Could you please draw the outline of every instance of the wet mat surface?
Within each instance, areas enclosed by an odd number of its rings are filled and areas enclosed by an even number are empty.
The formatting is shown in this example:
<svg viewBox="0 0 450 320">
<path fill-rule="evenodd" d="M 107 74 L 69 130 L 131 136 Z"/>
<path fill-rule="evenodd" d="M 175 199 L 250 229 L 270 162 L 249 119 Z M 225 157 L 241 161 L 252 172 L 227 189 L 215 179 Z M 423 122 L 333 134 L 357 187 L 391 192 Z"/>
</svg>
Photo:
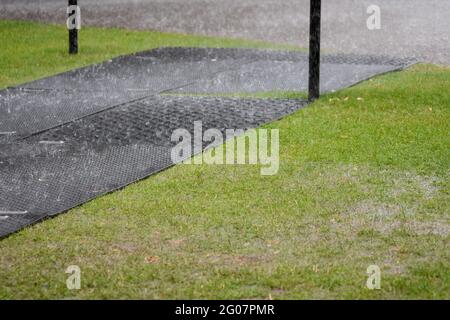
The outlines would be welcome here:
<svg viewBox="0 0 450 320">
<path fill-rule="evenodd" d="M 67 210 L 96 197 L 129 184 L 173 165 L 170 155 L 172 146 L 171 136 L 174 129 L 183 128 L 192 133 L 195 121 L 202 121 L 203 129 L 215 128 L 223 132 L 227 129 L 249 129 L 280 118 L 306 105 L 305 101 L 291 100 L 243 99 L 165 95 L 160 93 L 211 93 L 252 92 L 307 89 L 307 55 L 303 53 L 275 51 L 232 49 L 163 48 L 114 59 L 101 64 L 79 69 L 0 91 L 0 238 L 24 227 Z M 381 57 L 336 55 L 323 57 L 322 84 L 325 91 L 336 90 L 353 84 L 377 74 L 409 66 L 411 61 Z"/>
<path fill-rule="evenodd" d="M 159 93 L 179 93 L 190 94 L 285 91 L 303 91 L 307 89 L 308 57 L 306 53 L 247 49 L 166 48 L 153 50 L 116 58 L 103 63 L 67 72 L 0 91 L 0 132 L 11 132 L 10 138 L 20 138 L 56 126 L 128 101 Z M 322 91 L 338 90 L 359 82 L 377 74 L 402 68 L 410 64 L 410 60 L 368 56 L 350 55 L 325 55 L 322 59 L 321 83 Z M 0 141 L 5 140 L 5 135 L 0 135 Z"/>
<path fill-rule="evenodd" d="M 306 105 L 305 101 L 289 100 L 239 99 L 192 97 L 152 96 L 141 100 L 98 113 L 3 146 L 0 152 L 0 184 L 1 204 L 0 237 L 85 202 L 97 196 L 124 186 L 173 165 L 171 158 L 171 148 L 175 143 L 171 141 L 171 134 L 175 129 L 184 128 L 194 135 L 194 121 L 202 121 L 203 129 L 216 128 L 223 132 L 227 129 L 246 129 L 255 127 L 288 114 Z"/>
</svg>

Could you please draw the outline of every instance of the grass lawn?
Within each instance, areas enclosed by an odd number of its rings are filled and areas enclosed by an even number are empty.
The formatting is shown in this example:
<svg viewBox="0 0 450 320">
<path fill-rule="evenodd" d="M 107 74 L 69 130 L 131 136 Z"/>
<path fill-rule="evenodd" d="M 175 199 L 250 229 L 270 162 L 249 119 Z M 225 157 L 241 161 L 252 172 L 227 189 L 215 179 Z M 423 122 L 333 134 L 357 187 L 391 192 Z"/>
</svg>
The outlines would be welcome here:
<svg viewBox="0 0 450 320">
<path fill-rule="evenodd" d="M 260 176 L 259 166 L 177 166 L 119 191 L 97 199 L 57 217 L 29 228 L 0 241 L 0 298 L 274 298 L 362 298 L 450 298 L 449 132 L 450 114 L 450 68 L 418 64 L 405 71 L 384 75 L 345 90 L 324 96 L 312 105 L 266 127 L 280 129 L 280 172 L 274 176 Z M 82 50 L 78 57 L 66 57 L 66 32 L 63 27 L 23 22 L 4 22 L 0 23 L 0 88 L 105 59 L 117 55 L 159 46 L 181 45 L 271 47 L 265 43 L 147 32 L 85 28 L 81 30 Z M 69 291 L 66 287 L 65 269 L 70 265 L 79 265 L 82 273 L 81 291 Z M 377 264 L 382 271 L 381 290 L 366 289 L 367 266 Z"/>
</svg>

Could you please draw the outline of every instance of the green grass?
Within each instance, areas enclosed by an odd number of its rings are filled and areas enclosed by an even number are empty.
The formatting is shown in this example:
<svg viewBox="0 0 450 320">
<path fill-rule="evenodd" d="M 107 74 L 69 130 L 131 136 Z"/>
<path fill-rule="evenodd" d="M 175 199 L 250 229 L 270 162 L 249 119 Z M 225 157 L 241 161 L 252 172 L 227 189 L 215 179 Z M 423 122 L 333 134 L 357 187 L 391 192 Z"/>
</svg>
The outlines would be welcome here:
<svg viewBox="0 0 450 320">
<path fill-rule="evenodd" d="M 312 105 L 266 127 L 280 129 L 280 170 L 278 176 L 260 176 L 258 166 L 177 166 L 119 191 L 97 199 L 60 216 L 29 228 L 0 241 L 0 298 L 264 298 L 413 299 L 450 298 L 449 150 L 450 96 L 450 68 L 427 65 L 419 65 L 402 72 L 388 74 L 345 90 L 324 96 Z M 2 84 L 8 85 L 76 66 L 77 61 L 67 62 L 64 50 L 49 35 L 34 44 L 35 48 L 18 52 L 28 63 L 5 75 L 4 70 L 10 70 L 17 57 L 1 56 Z M 92 43 L 80 57 L 86 63 L 107 58 L 99 52 L 108 51 L 113 55 L 145 49 L 149 33 L 114 30 L 117 40 L 112 44 L 94 30 L 85 29 L 86 43 Z M 223 45 L 219 40 L 162 34 L 158 45 L 175 45 L 174 37 L 183 37 L 186 44 Z M 79 265 L 82 271 L 82 290 L 68 291 L 65 270 L 69 265 Z M 27 23 L 2 22 L 0 41 L 10 49 L 14 40 L 4 34 L 20 34 Z M 380 266 L 382 273 L 381 290 L 368 290 L 365 285 L 367 267 L 373 264 Z M 50 66 L 46 66 L 45 50 L 55 57 Z M 119 36 L 128 33 L 141 45 Z M 249 45 L 244 42 L 226 41 L 230 45 Z M 36 25 L 44 31 L 54 26 Z"/>
</svg>

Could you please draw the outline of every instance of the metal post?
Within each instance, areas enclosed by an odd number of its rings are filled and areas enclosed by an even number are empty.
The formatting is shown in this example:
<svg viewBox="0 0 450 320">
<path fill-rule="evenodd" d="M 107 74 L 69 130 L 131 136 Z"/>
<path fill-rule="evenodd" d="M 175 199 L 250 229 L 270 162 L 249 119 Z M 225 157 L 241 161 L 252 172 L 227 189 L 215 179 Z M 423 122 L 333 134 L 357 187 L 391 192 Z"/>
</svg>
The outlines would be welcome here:
<svg viewBox="0 0 450 320">
<path fill-rule="evenodd" d="M 77 54 L 78 52 L 78 30 L 76 27 L 72 26 L 69 29 L 69 54 Z M 77 6 L 77 0 L 69 0 L 68 3 L 69 7 L 72 6 Z M 76 10 L 74 13 L 71 9 L 71 11 L 67 13 L 69 17 L 74 14 L 77 14 Z"/>
<path fill-rule="evenodd" d="M 312 101 L 320 97 L 320 44 L 321 22 L 321 0 L 310 0 L 310 22 L 309 65 L 309 100 Z"/>
</svg>

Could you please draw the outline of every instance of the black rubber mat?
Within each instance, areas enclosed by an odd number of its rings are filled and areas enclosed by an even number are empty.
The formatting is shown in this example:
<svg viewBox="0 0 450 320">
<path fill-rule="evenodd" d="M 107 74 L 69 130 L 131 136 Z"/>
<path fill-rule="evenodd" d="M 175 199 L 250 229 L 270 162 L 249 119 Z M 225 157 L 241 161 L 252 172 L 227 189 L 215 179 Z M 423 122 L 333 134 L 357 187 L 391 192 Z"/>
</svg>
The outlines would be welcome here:
<svg viewBox="0 0 450 320">
<path fill-rule="evenodd" d="M 308 54 L 303 52 L 297 51 L 266 50 L 258 49 L 226 48 L 195 48 L 173 47 L 164 47 L 148 51 L 140 52 L 133 55 L 134 56 L 151 58 L 155 61 L 174 62 L 184 61 L 227 60 L 237 61 L 241 59 L 245 59 L 253 61 L 265 60 L 272 61 L 291 61 L 295 62 L 308 61 Z M 368 55 L 348 54 L 328 54 L 322 56 L 321 61 L 325 63 L 379 65 L 404 66 L 415 62 L 415 59 L 411 59 L 383 56 Z"/>
<path fill-rule="evenodd" d="M 5 90 L 0 90 L 0 133 L 10 133 L 0 135 L 0 141 L 16 139 L 74 120 L 82 116 L 101 111 L 116 105 L 158 93 L 224 93 L 247 92 L 298 91 L 307 90 L 307 54 L 300 52 L 293 52 L 247 49 L 170 48 L 161 48 L 153 50 L 116 58 L 106 62 L 67 72 Z M 355 55 L 325 55 L 322 60 L 322 91 L 333 91 L 352 85 L 377 74 L 402 68 L 411 64 L 411 60 Z"/>
<path fill-rule="evenodd" d="M 193 121 L 202 121 L 203 129 L 216 128 L 223 131 L 227 129 L 248 129 L 276 119 L 288 114 L 306 105 L 304 101 L 290 100 L 242 99 L 156 95 L 100 112 L 31 136 L 16 142 L 3 145 L 0 154 L 1 204 L 0 237 L 85 202 L 100 195 L 121 187 L 173 165 L 170 156 L 172 144 L 170 137 L 173 131 L 178 128 L 185 128 L 193 134 Z"/>
<path fill-rule="evenodd" d="M 101 91 L 84 92 L 81 96 L 77 91 L 69 90 L 34 90 L 17 88 L 4 90 L 0 94 L 0 131 L 5 133 L 9 132 L 11 137 L 20 138 L 58 125 L 96 112 L 111 106 L 127 102 L 151 94 L 151 91 L 144 92 L 120 91 L 107 92 Z"/>
<path fill-rule="evenodd" d="M 248 62 L 245 58 L 238 61 L 226 60 L 221 61 L 185 62 L 176 63 L 156 61 L 136 56 L 128 56 L 119 58 L 97 65 L 87 67 L 0 91 L 0 132 L 11 132 L 14 137 L 18 138 L 56 126 L 76 119 L 83 116 L 104 110 L 112 106 L 191 84 L 205 76 L 210 76 Z"/>
<path fill-rule="evenodd" d="M 0 91 L 0 238 L 24 227 L 67 210 L 105 193 L 112 191 L 173 165 L 170 155 L 173 144 L 170 138 L 174 129 L 183 128 L 193 132 L 194 121 L 202 121 L 203 129 L 215 128 L 220 130 L 253 128 L 289 114 L 306 105 L 306 101 L 292 100 L 249 99 L 169 95 L 160 93 L 178 93 L 251 92 L 257 91 L 298 90 L 306 88 L 306 73 L 307 55 L 299 52 L 230 49 L 162 48 L 114 59 L 98 65 L 90 66 Z M 379 57 L 334 55 L 323 57 L 323 87 L 327 90 L 334 90 L 351 85 L 373 75 L 408 66 L 412 61 Z"/>
<path fill-rule="evenodd" d="M 172 92 L 188 94 L 191 93 L 201 94 L 212 93 L 225 93 L 238 92 L 251 93 L 275 91 L 307 91 L 308 87 L 308 67 L 306 62 L 278 61 L 272 61 L 268 69 L 266 61 L 257 61 L 242 66 L 239 73 L 232 71 L 226 71 L 209 78 L 204 78 L 190 85 L 173 90 Z M 375 74 L 383 73 L 394 70 L 395 67 L 388 65 L 367 65 L 353 64 L 353 65 L 330 63 L 323 63 L 321 66 L 321 78 L 320 82 L 321 93 L 333 91 L 353 85 L 371 77 Z"/>
</svg>

